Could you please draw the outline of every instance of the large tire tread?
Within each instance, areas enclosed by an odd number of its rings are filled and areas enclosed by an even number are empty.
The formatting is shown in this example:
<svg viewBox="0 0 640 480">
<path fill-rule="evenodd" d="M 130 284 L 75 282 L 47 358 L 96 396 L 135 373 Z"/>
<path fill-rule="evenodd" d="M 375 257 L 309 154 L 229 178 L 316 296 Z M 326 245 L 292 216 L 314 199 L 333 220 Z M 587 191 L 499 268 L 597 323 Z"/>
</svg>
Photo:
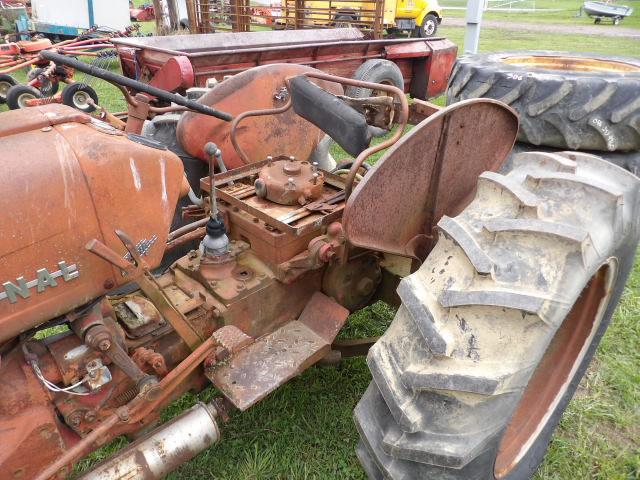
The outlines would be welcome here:
<svg viewBox="0 0 640 480">
<path fill-rule="evenodd" d="M 623 73 L 611 72 L 580 72 L 545 70 L 509 64 L 500 60 L 511 54 L 505 52 L 466 56 L 459 59 L 451 77 L 447 93 L 447 103 L 451 104 L 465 99 L 484 97 L 500 100 L 516 109 L 521 117 L 519 140 L 534 145 L 575 150 L 626 151 L 640 150 L 640 100 L 637 95 L 640 90 L 640 71 Z M 518 52 L 517 55 L 562 55 L 562 52 Z M 633 59 L 614 59 L 640 66 L 640 62 Z M 603 57 L 569 53 L 565 53 L 570 56 Z"/>
<path fill-rule="evenodd" d="M 398 291 L 402 303 L 388 331 L 370 350 L 367 360 L 373 380 L 354 413 L 362 441 L 357 454 L 371 478 L 409 479 L 414 478 L 458 479 L 493 478 L 493 464 L 501 437 L 541 357 L 587 282 L 611 256 L 622 261 L 611 312 L 623 287 L 639 237 L 637 217 L 640 181 L 631 174 L 592 155 L 569 152 L 547 154 L 531 152 L 512 159 L 512 170 L 505 174 L 485 173 L 480 176 L 475 198 L 457 218 L 443 217 L 438 224 L 439 240 L 419 270 L 401 281 Z M 527 468 L 518 470 L 513 478 L 528 478 L 517 472 L 532 472 L 542 458 L 529 459 Z"/>
</svg>

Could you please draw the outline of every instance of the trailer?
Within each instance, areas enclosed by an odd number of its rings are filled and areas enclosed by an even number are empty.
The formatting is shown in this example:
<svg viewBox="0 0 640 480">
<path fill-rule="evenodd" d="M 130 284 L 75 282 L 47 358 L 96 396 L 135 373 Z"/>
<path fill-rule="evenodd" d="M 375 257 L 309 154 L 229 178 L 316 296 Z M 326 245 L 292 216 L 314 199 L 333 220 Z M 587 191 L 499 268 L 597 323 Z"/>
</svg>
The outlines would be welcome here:
<svg viewBox="0 0 640 480">
<path fill-rule="evenodd" d="M 75 37 L 94 26 L 118 31 L 126 29 L 130 24 L 128 0 L 65 0 L 62 7 L 60 0 L 31 0 L 32 30 L 50 35 Z"/>
<path fill-rule="evenodd" d="M 373 59 L 386 59 L 396 64 L 401 71 L 404 82 L 404 91 L 419 99 L 431 98 L 444 93 L 457 52 L 457 46 L 446 38 L 428 38 L 367 40 L 359 30 L 350 28 L 343 29 L 272 31 L 152 37 L 118 38 L 113 40 L 120 58 L 123 72 L 127 77 L 149 83 L 157 87 L 172 91 L 182 92 L 191 87 L 204 87 L 212 77 L 221 82 L 227 77 L 257 66 L 278 63 L 294 63 L 313 67 L 334 75 L 351 78 L 365 61 Z"/>
<path fill-rule="evenodd" d="M 581 8 L 589 17 L 594 18 L 594 24 L 600 24 L 603 18 L 611 19 L 613 24 L 615 25 L 619 24 L 622 19 L 631 15 L 633 11 L 632 7 L 621 5 L 614 5 L 607 2 L 593 1 L 585 1 Z"/>
</svg>

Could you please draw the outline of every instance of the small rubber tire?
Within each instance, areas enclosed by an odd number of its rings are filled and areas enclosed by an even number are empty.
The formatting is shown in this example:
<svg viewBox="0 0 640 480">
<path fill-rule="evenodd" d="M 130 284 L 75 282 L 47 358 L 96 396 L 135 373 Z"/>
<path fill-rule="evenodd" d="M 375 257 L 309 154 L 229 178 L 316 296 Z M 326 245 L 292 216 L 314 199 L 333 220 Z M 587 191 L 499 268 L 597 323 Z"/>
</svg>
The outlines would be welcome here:
<svg viewBox="0 0 640 480">
<path fill-rule="evenodd" d="M 354 412 L 361 439 L 357 455 L 370 478 L 394 479 L 425 478 L 529 480 L 543 459 L 551 436 L 585 372 L 613 314 L 631 270 L 640 234 L 640 178 L 595 156 L 576 152 L 553 154 L 529 152 L 516 157 L 512 169 L 503 175 L 489 171 L 480 176 L 476 196 L 456 218 L 443 216 L 438 225 L 438 242 L 418 271 L 400 281 L 398 292 L 402 303 L 389 329 L 370 350 L 367 359 L 373 380 Z"/>
<path fill-rule="evenodd" d="M 16 80 L 11 76 L 7 74 L 0 74 L 0 105 L 6 102 L 7 93 L 10 88 L 18 84 L 17 80 Z"/>
<path fill-rule="evenodd" d="M 6 100 L 9 109 L 14 110 L 28 107 L 27 106 L 24 101 L 37 98 L 42 98 L 41 92 L 36 88 L 26 85 L 15 85 L 7 91 Z"/>
<path fill-rule="evenodd" d="M 429 14 L 424 17 L 422 24 L 416 28 L 417 37 L 424 38 L 434 37 L 437 31 L 439 22 L 437 16 L 433 14 Z"/>
<path fill-rule="evenodd" d="M 88 85 L 81 83 L 74 83 L 66 86 L 62 91 L 62 103 L 86 113 L 94 112 L 95 107 L 87 103 L 87 99 L 91 98 L 96 105 L 99 101 L 96 91 Z"/>
<path fill-rule="evenodd" d="M 447 105 L 467 99 L 481 97 L 497 99 L 511 106 L 518 112 L 520 119 L 519 140 L 533 145 L 575 150 L 616 151 L 632 151 L 640 148 L 640 60 L 626 57 L 614 57 L 566 52 L 529 51 L 525 52 L 502 52 L 463 56 L 455 64 L 447 90 Z M 528 62 L 532 59 L 541 65 L 558 57 L 568 66 L 563 71 L 555 66 L 544 68 Z"/>
<path fill-rule="evenodd" d="M 399 68 L 394 62 L 383 59 L 369 59 L 360 65 L 352 78 L 357 80 L 374 83 L 378 83 L 395 86 L 404 92 L 404 79 L 402 73 Z M 364 98 L 376 95 L 376 93 L 371 89 L 350 86 L 346 88 L 345 95 L 354 98 Z"/>
<path fill-rule="evenodd" d="M 41 82 L 40 87 L 33 87 L 38 89 L 44 97 L 48 97 L 52 96 L 56 94 L 59 88 L 59 81 L 52 81 L 49 77 L 45 77 L 38 80 Z M 30 82 L 35 79 L 43 73 L 45 69 L 39 68 L 35 68 L 30 70 L 27 74 L 27 81 Z M 42 81 L 44 78 L 44 82 Z"/>
</svg>

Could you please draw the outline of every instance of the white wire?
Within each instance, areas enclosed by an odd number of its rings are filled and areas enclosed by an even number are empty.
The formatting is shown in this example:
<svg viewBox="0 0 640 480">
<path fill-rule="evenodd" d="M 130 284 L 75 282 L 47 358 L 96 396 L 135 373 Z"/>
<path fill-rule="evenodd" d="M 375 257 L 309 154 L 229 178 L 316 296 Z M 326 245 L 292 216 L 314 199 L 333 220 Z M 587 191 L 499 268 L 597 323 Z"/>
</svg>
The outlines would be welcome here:
<svg viewBox="0 0 640 480">
<path fill-rule="evenodd" d="M 32 367 L 36 375 L 47 388 L 52 391 L 56 392 L 82 396 L 91 394 L 88 392 L 75 392 L 70 390 L 78 387 L 83 384 L 88 380 L 85 378 L 78 382 L 70 386 L 63 388 L 61 388 L 46 379 L 42 373 L 37 363 L 33 361 Z"/>
</svg>

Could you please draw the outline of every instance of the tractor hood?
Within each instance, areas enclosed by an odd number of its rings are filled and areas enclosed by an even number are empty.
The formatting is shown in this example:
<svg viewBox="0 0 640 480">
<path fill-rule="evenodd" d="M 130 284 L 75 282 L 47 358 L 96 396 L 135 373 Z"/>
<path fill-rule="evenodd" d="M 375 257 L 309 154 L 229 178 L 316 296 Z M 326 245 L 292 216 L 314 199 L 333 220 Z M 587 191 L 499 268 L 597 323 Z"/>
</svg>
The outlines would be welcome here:
<svg viewBox="0 0 640 480">
<path fill-rule="evenodd" d="M 86 244 L 96 238 L 124 257 L 127 252 L 115 233 L 116 229 L 124 231 L 144 250 L 148 264 L 154 266 L 160 262 L 183 178 L 182 162 L 176 155 L 165 149 L 146 146 L 131 140 L 123 132 L 63 105 L 47 105 L 0 114 L 0 150 L 2 154 L 2 170 L 0 176 L 0 203 L 3 209 L 0 219 L 0 343 L 30 328 L 82 305 L 127 280 L 109 264 L 85 249 Z"/>
</svg>

